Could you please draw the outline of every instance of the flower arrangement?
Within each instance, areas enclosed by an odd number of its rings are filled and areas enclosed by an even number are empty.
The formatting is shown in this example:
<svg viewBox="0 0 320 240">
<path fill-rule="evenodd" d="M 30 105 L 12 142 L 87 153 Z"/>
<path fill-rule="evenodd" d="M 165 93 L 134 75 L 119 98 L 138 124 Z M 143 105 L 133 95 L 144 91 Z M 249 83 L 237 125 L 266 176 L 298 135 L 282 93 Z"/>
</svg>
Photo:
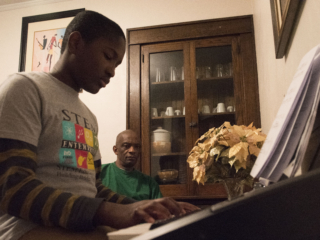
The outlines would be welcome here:
<svg viewBox="0 0 320 240">
<path fill-rule="evenodd" d="M 241 179 L 241 184 L 252 186 L 253 182 L 253 178 L 250 176 L 250 172 L 264 142 L 267 136 L 261 132 L 261 129 L 256 129 L 252 123 L 248 126 L 243 125 L 239 126 L 235 125 L 231 126 L 230 122 L 224 122 L 224 124 L 218 128 L 212 128 L 200 137 L 196 142 L 194 147 L 190 152 L 187 160 L 190 168 L 193 168 L 193 180 L 203 184 L 206 182 L 216 182 L 223 181 L 227 178 L 236 178 Z"/>
</svg>

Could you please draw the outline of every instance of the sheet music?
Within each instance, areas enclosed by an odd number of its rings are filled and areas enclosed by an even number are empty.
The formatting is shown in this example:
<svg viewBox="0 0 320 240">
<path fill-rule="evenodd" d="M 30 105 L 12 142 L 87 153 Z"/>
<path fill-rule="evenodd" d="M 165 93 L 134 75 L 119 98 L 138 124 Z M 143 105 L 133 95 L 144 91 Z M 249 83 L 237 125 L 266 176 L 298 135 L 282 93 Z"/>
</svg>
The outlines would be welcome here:
<svg viewBox="0 0 320 240">
<path fill-rule="evenodd" d="M 300 103 L 300 108 L 296 107 L 298 113 L 295 119 L 292 118 L 293 126 L 291 130 L 285 130 L 291 133 L 287 135 L 289 136 L 285 144 L 283 140 L 278 146 L 278 148 L 282 148 L 281 154 L 274 154 L 273 159 L 276 159 L 273 164 L 269 164 L 273 165 L 273 169 L 266 175 L 262 174 L 261 176 L 267 177 L 270 181 L 277 182 L 280 178 L 284 169 L 286 168 L 294 156 L 295 151 L 301 158 L 301 153 L 303 157 L 311 132 L 314 122 L 314 116 L 313 116 L 317 109 L 316 107 L 319 93 L 319 78 L 320 74 L 319 72 L 320 60 L 319 55 L 320 47 L 312 63 L 311 73 L 309 77 L 309 80 L 305 86 L 306 90 L 304 96 L 299 99 Z M 298 148 L 298 145 L 305 145 L 305 148 Z M 292 171 L 296 171 L 295 167 Z"/>
<path fill-rule="evenodd" d="M 290 177 L 292 177 L 301 165 L 305 155 L 312 132 L 314 128 L 313 127 L 316 119 L 317 113 L 318 108 L 319 110 L 320 92 L 320 82 L 319 80 L 320 76 L 318 76 L 318 83 L 319 81 L 317 93 L 316 100 L 313 105 L 308 123 L 307 124 L 306 129 L 303 135 L 302 135 L 300 143 L 297 150 L 297 155 L 294 160 L 295 164 L 292 172 Z"/>
<path fill-rule="evenodd" d="M 316 119 L 315 120 L 310 138 L 309 137 L 309 142 L 305 153 L 304 160 L 303 158 L 300 168 L 299 166 L 299 170 L 301 170 L 301 174 L 320 168 L 320 103 L 319 103 L 317 111 Z M 297 174 L 293 175 L 296 176 Z"/>
<path fill-rule="evenodd" d="M 274 182 L 279 180 L 271 179 L 270 176 L 275 170 L 284 169 L 278 165 L 284 166 L 284 167 L 288 165 L 294 153 L 299 142 L 299 140 L 305 126 L 300 124 L 297 126 L 297 119 L 301 110 L 303 101 L 305 98 L 310 81 L 307 82 L 296 106 L 291 117 L 291 121 L 288 122 L 288 126 L 285 129 L 282 137 L 275 149 L 274 153 L 264 170 L 261 174 L 260 177 L 266 178 Z M 282 170 L 279 174 L 278 178 L 280 178 L 282 174 Z M 307 117 L 309 115 L 303 115 Z"/>
<path fill-rule="evenodd" d="M 270 161 L 274 156 L 276 150 L 277 150 L 277 155 L 283 151 L 276 148 L 279 146 L 280 141 L 283 140 L 283 136 L 288 137 L 293 130 L 294 122 L 298 113 L 297 111 L 300 107 L 301 101 L 303 101 L 305 96 L 304 91 L 307 91 L 306 84 L 308 87 L 308 82 L 310 79 L 310 74 L 314 58 L 319 52 L 319 46 L 316 46 L 304 56 L 300 63 L 297 71 L 289 88 L 270 130 L 268 134 L 265 142 L 262 148 L 254 166 L 251 172 L 251 175 L 256 178 L 261 176 L 261 174 L 265 171 L 270 174 L 274 168 L 274 164 L 269 164 Z M 295 149 L 291 149 L 287 149 L 291 152 L 296 150 Z M 277 157 L 274 163 L 277 163 L 279 159 Z M 286 138 L 282 144 L 287 142 Z M 265 170 L 266 166 L 269 169 Z M 271 169 L 268 167 L 271 166 Z"/>
</svg>

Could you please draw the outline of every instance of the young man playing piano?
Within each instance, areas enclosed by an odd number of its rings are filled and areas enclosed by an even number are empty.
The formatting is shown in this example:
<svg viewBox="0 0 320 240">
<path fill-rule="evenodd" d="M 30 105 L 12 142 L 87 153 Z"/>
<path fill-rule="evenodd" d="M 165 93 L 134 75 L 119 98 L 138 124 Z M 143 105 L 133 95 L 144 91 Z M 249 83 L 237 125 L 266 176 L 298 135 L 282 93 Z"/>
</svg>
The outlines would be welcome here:
<svg viewBox="0 0 320 240">
<path fill-rule="evenodd" d="M 169 198 L 136 202 L 132 199 L 119 195 L 104 187 L 96 177 L 100 168 L 100 154 L 97 140 L 98 126 L 95 116 L 81 101 L 78 96 L 81 89 L 94 94 L 107 85 L 115 73 L 115 68 L 122 62 L 125 52 L 125 35 L 117 24 L 104 16 L 92 11 L 83 11 L 76 16 L 67 27 L 63 42 L 60 59 L 49 73 L 37 72 L 12 74 L 0 87 L 0 240 L 77 239 L 106 239 L 106 233 L 97 230 L 97 226 L 108 226 L 119 229 L 144 222 L 153 222 L 157 219 L 165 219 L 197 208 L 185 203 L 179 203 Z"/>
</svg>

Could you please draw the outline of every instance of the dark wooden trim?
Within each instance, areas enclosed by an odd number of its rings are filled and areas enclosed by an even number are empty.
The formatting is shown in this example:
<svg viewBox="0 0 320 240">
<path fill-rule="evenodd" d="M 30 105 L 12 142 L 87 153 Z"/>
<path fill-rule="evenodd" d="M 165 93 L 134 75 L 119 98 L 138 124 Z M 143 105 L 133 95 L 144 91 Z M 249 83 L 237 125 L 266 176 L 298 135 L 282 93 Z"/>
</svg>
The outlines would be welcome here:
<svg viewBox="0 0 320 240">
<path fill-rule="evenodd" d="M 270 4 L 272 17 L 273 30 L 274 36 L 275 50 L 276 58 L 279 59 L 283 57 L 286 53 L 288 44 L 291 37 L 292 31 L 296 18 L 298 12 L 301 5 L 302 0 L 289 0 L 285 1 L 285 6 L 280 6 L 285 9 L 280 17 L 278 13 L 278 9 L 276 1 L 280 0 L 270 0 Z"/>
<path fill-rule="evenodd" d="M 141 74 L 140 69 L 141 57 L 141 50 L 139 45 L 129 47 L 128 52 L 128 62 L 127 71 L 129 81 L 127 81 L 127 95 L 126 118 L 126 125 L 127 129 L 130 129 L 136 132 L 139 138 L 141 138 L 141 126 L 140 122 L 141 114 L 141 104 L 140 106 L 141 98 L 141 91 L 140 84 L 141 86 L 140 78 Z M 135 167 L 136 169 L 141 170 L 141 156 L 140 159 L 137 163 Z M 128 67 L 131 66 L 131 68 Z"/>
<path fill-rule="evenodd" d="M 81 8 L 81 9 L 70 10 L 68 11 L 58 12 L 46 14 L 31 16 L 22 18 L 21 41 L 20 46 L 19 69 L 18 68 L 18 72 L 25 71 L 26 53 L 27 44 L 28 30 L 28 24 L 36 22 L 52 20 L 57 19 L 72 17 L 76 15 L 78 13 L 85 10 L 85 8 Z"/>
<path fill-rule="evenodd" d="M 128 30 L 130 37 L 128 41 L 128 45 L 139 44 L 146 44 L 169 41 L 175 41 L 193 39 L 207 37 L 237 34 L 253 31 L 252 15 L 247 15 L 249 16 L 244 16 L 228 18 L 208 20 L 203 21 L 189 22 L 178 24 L 172 24 L 139 28 L 129 29 Z"/>
<path fill-rule="evenodd" d="M 193 42 L 188 42 L 188 50 L 184 53 L 189 55 L 189 57 L 185 59 L 184 66 L 185 64 L 185 94 L 184 92 L 185 98 L 185 102 L 186 112 L 185 116 L 186 116 L 185 120 L 186 136 L 186 148 L 191 150 L 195 141 L 194 130 L 189 124 L 193 122 L 193 118 L 191 114 L 194 110 L 196 104 L 197 106 L 197 100 L 194 104 L 194 96 L 193 91 L 197 91 L 197 88 L 194 89 L 194 84 L 192 80 L 196 78 L 195 71 L 190 70 L 195 68 L 195 60 L 194 62 L 195 57 L 194 44 Z M 189 196 L 194 195 L 195 190 L 192 183 L 193 170 L 187 165 L 187 176 L 188 190 Z"/>
<path fill-rule="evenodd" d="M 233 67 L 234 77 L 233 75 L 234 85 L 234 95 L 235 99 L 236 117 L 236 122 L 239 126 L 245 123 L 244 116 L 245 111 L 244 106 L 246 104 L 241 104 L 243 103 L 245 98 L 244 99 L 243 88 L 244 88 L 242 79 L 243 79 L 242 75 L 238 73 L 244 70 L 243 69 L 242 60 L 240 53 L 240 51 L 239 36 L 232 39 L 232 51 Z"/>
<path fill-rule="evenodd" d="M 242 18 L 252 18 L 252 15 L 241 15 L 243 16 L 228 17 L 222 18 L 208 19 L 192 21 L 187 22 L 175 23 L 166 24 L 158 25 L 147 26 L 143 27 L 131 28 L 127 29 L 130 31 L 141 30 L 153 28 L 159 28 L 173 26 L 179 26 L 193 24 L 211 22 L 215 21 L 232 20 L 238 20 Z"/>
<path fill-rule="evenodd" d="M 148 46 L 144 47 L 143 46 L 141 50 L 144 57 L 144 63 L 142 63 L 141 64 L 141 72 L 143 77 L 141 80 L 141 103 L 140 101 L 141 107 L 141 115 L 140 122 L 141 126 L 146 126 L 143 128 L 141 128 L 141 141 L 142 149 L 144 149 L 141 154 L 143 163 L 145 164 L 142 164 L 142 172 L 148 175 L 150 175 L 151 169 L 150 171 L 151 165 L 151 164 L 149 160 L 150 158 L 151 153 L 150 148 L 150 139 L 149 128 L 150 124 L 149 120 L 150 112 L 149 104 L 150 100 L 149 91 L 149 65 L 145 63 L 149 63 L 149 56 L 150 50 Z"/>
<path fill-rule="evenodd" d="M 257 71 L 256 60 L 255 48 L 254 43 L 254 38 L 253 34 L 244 33 L 246 34 L 241 34 L 239 38 L 240 42 L 240 47 L 241 51 L 242 59 L 246 59 L 246 63 L 242 62 L 243 66 L 242 67 L 242 71 L 243 91 L 244 95 L 243 98 L 245 106 L 246 107 L 244 117 L 245 115 L 245 119 L 244 125 L 248 125 L 253 122 L 253 125 L 258 128 L 261 127 L 260 110 L 259 92 Z"/>
<path fill-rule="evenodd" d="M 140 55 L 141 55 L 140 46 L 132 46 L 128 51 L 129 59 L 128 61 L 131 67 L 128 72 L 128 76 L 130 80 L 127 87 L 127 120 L 129 120 L 129 123 L 127 123 L 127 128 L 136 131 L 140 138 L 140 122 L 134 120 L 140 118 L 141 111 L 140 100 L 141 102 L 140 83 L 141 85 L 140 78 L 141 74 L 140 69 L 140 64 L 141 60 Z"/>
<path fill-rule="evenodd" d="M 196 193 L 195 195 L 202 198 L 226 198 L 227 196 L 226 190 L 223 184 L 224 183 L 206 183 L 205 185 L 199 184 L 196 189 Z M 198 184 L 196 183 L 194 182 L 194 184 Z"/>
<path fill-rule="evenodd" d="M 187 192 L 188 194 L 187 188 L 187 184 L 175 184 L 173 185 L 159 185 L 161 193 L 162 193 L 164 197 L 175 197 L 173 196 L 179 197 L 183 196 L 187 197 L 188 196 Z"/>
</svg>

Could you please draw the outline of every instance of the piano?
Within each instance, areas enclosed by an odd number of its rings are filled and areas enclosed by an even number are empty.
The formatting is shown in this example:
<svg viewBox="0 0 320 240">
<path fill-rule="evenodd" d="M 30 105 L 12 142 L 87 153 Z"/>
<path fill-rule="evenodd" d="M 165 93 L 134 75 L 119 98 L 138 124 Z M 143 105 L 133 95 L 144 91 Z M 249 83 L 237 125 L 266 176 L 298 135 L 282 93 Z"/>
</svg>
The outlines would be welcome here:
<svg viewBox="0 0 320 240">
<path fill-rule="evenodd" d="M 263 188 L 257 189 L 247 193 L 244 196 L 231 201 L 225 201 L 182 217 L 177 218 L 159 226 L 155 226 L 145 233 L 132 239 L 134 240 L 144 240 L 148 239 L 167 240 L 198 240 L 202 239 L 219 240 L 235 240 L 239 239 L 252 240 L 275 240 L 279 239 L 284 240 L 302 240 L 320 239 L 320 169 L 316 169 L 300 176 L 283 180 Z"/>
</svg>

